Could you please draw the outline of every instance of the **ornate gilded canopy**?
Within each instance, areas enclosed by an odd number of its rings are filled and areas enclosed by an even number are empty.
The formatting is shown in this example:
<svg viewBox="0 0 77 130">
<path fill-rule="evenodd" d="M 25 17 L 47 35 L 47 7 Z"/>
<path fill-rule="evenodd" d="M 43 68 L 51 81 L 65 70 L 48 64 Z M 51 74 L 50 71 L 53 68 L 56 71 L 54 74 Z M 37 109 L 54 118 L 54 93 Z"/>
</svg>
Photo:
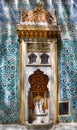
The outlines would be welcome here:
<svg viewBox="0 0 77 130">
<path fill-rule="evenodd" d="M 42 8 L 42 3 L 40 2 L 37 3 L 37 8 L 36 8 L 32 10 L 27 13 L 23 10 L 22 9 L 21 16 L 21 21 L 24 22 L 44 22 L 45 23 L 46 22 L 50 24 L 56 25 L 57 23 L 56 19 L 55 10 L 53 14 L 50 14 L 47 10 Z"/>
<path fill-rule="evenodd" d="M 51 14 L 46 9 L 42 8 L 42 3 L 38 2 L 37 5 L 37 7 L 36 8 L 31 10 L 32 11 L 26 12 L 22 9 L 21 12 L 21 20 L 20 24 L 17 24 L 17 30 L 19 38 L 50 38 L 57 37 L 59 36 L 61 31 L 61 27 L 57 25 L 57 23 L 55 11 L 53 12 L 55 13 Z"/>
</svg>

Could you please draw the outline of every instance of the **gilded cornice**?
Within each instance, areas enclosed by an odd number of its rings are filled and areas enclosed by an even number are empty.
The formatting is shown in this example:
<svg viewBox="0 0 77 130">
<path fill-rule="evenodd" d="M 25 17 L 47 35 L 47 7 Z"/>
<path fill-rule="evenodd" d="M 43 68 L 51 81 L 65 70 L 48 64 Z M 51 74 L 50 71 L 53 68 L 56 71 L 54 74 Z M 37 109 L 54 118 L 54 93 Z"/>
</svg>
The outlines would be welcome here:
<svg viewBox="0 0 77 130">
<path fill-rule="evenodd" d="M 19 38 L 41 38 L 39 37 L 43 38 L 47 38 L 58 37 L 60 35 L 61 31 L 61 27 L 59 26 L 54 26 L 50 25 L 46 26 L 30 25 L 24 25 L 21 24 L 17 25 L 17 31 Z"/>
</svg>

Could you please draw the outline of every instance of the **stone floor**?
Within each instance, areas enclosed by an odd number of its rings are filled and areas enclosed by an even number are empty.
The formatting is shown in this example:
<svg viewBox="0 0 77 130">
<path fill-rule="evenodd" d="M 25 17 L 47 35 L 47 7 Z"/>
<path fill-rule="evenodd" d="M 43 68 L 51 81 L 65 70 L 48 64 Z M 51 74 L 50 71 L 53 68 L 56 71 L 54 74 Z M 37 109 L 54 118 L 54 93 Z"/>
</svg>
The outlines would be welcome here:
<svg viewBox="0 0 77 130">
<path fill-rule="evenodd" d="M 50 129 L 44 128 L 40 128 L 40 127 L 36 129 L 28 129 L 24 126 L 16 125 L 0 125 L 0 130 L 77 130 L 77 124 L 75 123 L 70 123 L 72 124 L 68 123 L 70 124 L 67 123 L 65 124 L 61 124 L 55 125 L 51 128 Z"/>
<path fill-rule="evenodd" d="M 61 124 L 55 125 L 50 129 L 45 128 L 41 129 L 43 128 L 32 129 L 28 129 L 24 126 L 16 125 L 0 125 L 0 130 L 77 130 L 77 123 L 72 123 L 66 124 L 68 123 L 64 124 Z"/>
</svg>

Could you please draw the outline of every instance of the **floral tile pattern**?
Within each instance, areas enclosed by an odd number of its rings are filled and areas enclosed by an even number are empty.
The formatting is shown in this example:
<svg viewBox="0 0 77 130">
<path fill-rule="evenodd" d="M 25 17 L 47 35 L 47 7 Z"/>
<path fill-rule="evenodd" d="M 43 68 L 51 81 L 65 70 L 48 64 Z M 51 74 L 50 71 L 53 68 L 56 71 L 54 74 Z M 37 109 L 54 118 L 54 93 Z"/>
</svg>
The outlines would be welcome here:
<svg viewBox="0 0 77 130">
<path fill-rule="evenodd" d="M 19 63 L 19 45 L 18 38 L 16 30 L 16 24 L 20 22 L 20 11 L 22 8 L 26 11 L 28 11 L 36 7 L 37 0 L 11 0 L 1 0 L 0 5 L 0 31 L 1 29 L 0 38 L 0 123 L 19 123 L 19 114 L 20 104 L 19 97 L 20 99 L 19 78 L 19 67 L 18 69 Z M 51 7 L 55 8 L 56 10 L 58 24 L 62 25 L 62 30 L 61 37 L 58 42 L 58 75 L 59 79 L 58 80 L 59 84 L 58 89 L 58 100 L 61 101 L 67 100 L 70 101 L 70 114 L 67 118 L 67 116 L 62 116 L 58 118 L 59 123 L 60 122 L 73 122 L 71 121 L 77 122 L 77 73 L 77 34 L 77 13 L 74 12 L 77 12 L 77 1 L 75 0 L 52 0 L 52 2 L 49 0 L 39 0 L 43 2 L 43 7 L 49 10 L 51 14 L 53 10 Z"/>
</svg>

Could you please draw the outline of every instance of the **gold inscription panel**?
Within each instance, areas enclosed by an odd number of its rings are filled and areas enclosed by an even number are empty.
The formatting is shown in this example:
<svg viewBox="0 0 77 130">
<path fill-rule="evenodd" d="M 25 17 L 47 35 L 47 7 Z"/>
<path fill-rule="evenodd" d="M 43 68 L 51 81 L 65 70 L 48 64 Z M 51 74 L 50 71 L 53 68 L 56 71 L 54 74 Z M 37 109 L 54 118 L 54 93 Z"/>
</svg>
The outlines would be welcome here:
<svg viewBox="0 0 77 130">
<path fill-rule="evenodd" d="M 27 43 L 27 51 L 30 52 L 50 52 L 50 43 Z"/>
</svg>

